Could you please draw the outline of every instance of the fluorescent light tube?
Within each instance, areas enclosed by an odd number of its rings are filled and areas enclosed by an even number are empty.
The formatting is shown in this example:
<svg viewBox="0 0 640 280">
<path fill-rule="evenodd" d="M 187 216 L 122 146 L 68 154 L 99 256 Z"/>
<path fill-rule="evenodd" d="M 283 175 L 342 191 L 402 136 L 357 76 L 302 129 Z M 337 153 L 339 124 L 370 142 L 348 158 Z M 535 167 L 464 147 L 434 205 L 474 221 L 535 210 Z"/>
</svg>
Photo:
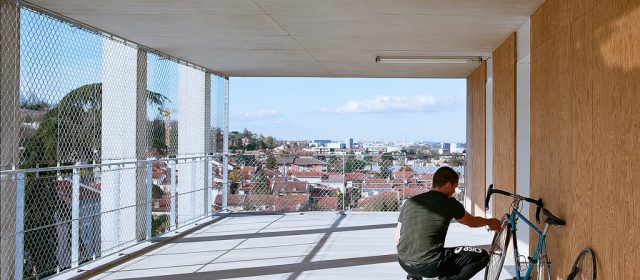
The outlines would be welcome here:
<svg viewBox="0 0 640 280">
<path fill-rule="evenodd" d="M 430 56 L 418 57 L 420 56 L 408 57 L 394 57 L 376 56 L 376 63 L 385 64 L 458 64 L 475 63 L 479 63 L 483 61 L 483 58 L 478 56 L 450 56 L 444 57 Z"/>
</svg>

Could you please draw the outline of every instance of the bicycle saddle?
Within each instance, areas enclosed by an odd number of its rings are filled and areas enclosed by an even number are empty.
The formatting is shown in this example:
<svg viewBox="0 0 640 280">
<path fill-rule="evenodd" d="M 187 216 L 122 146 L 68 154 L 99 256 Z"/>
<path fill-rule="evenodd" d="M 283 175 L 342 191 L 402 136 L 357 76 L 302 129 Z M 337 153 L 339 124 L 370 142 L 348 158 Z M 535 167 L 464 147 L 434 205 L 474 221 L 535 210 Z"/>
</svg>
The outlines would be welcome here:
<svg viewBox="0 0 640 280">
<path fill-rule="evenodd" d="M 566 224 L 565 221 L 553 215 L 548 209 L 544 208 L 542 210 L 544 217 L 544 221 L 549 224 L 552 225 L 556 226 L 559 225 L 564 225 Z"/>
</svg>

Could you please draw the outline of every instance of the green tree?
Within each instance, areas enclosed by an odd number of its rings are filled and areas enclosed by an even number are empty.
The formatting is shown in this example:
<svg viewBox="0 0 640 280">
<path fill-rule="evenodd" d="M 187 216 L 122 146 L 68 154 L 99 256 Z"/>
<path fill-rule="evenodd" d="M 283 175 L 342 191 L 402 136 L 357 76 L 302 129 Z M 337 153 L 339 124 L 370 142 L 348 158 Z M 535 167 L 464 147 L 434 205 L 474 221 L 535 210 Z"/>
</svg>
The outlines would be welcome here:
<svg viewBox="0 0 640 280">
<path fill-rule="evenodd" d="M 273 137 L 269 136 L 267 138 L 266 136 L 265 142 L 266 146 L 268 149 L 272 149 L 276 146 L 275 139 Z"/>
<path fill-rule="evenodd" d="M 252 190 L 252 194 L 261 194 L 259 195 L 267 194 L 271 194 L 270 181 L 268 177 L 261 171 L 262 172 L 259 172 L 257 176 L 256 176 L 254 188 Z"/>
<path fill-rule="evenodd" d="M 381 155 L 380 166 L 380 173 L 376 174 L 378 178 L 391 178 L 392 174 L 392 172 L 390 168 L 392 166 L 393 162 L 393 155 L 390 153 L 385 153 Z"/>
<path fill-rule="evenodd" d="M 158 157 L 166 157 L 168 153 L 168 148 L 165 141 L 165 124 L 163 120 L 157 118 L 150 122 L 150 127 L 151 147 L 152 155 Z"/>
<path fill-rule="evenodd" d="M 237 163 L 242 166 L 256 166 L 259 164 L 258 163 L 255 156 L 253 155 L 240 154 L 238 155 L 237 156 Z"/>
<path fill-rule="evenodd" d="M 277 161 L 275 156 L 271 155 L 269 155 L 266 160 L 265 163 L 265 167 L 272 170 L 276 170 L 278 167 Z"/>
<path fill-rule="evenodd" d="M 349 173 L 355 171 L 364 169 L 367 165 L 368 164 L 364 161 L 358 159 L 352 158 L 345 160 L 345 173 Z"/>
<path fill-rule="evenodd" d="M 101 149 L 102 118 L 102 83 L 95 83 L 82 86 L 67 93 L 59 102 L 56 107 L 47 112 L 33 137 L 27 140 L 22 151 L 23 168 L 44 167 L 54 166 L 58 163 L 71 164 L 80 161 L 99 161 Z M 37 178 L 34 174 L 28 174 L 25 180 L 25 214 L 24 226 L 26 230 L 40 228 L 24 233 L 24 246 L 26 255 L 30 256 L 29 262 L 32 269 L 24 270 L 24 278 L 44 277 L 55 273 L 58 265 L 55 253 L 59 242 L 56 238 L 58 228 L 51 226 L 58 221 L 67 221 L 71 219 L 71 210 L 68 206 L 66 201 L 59 196 L 57 186 L 67 184 L 58 182 L 56 172 L 41 172 Z M 152 104 L 162 106 L 167 98 L 160 94 L 148 91 L 148 102 Z M 59 175 L 64 178 L 70 178 L 72 174 L 68 172 Z M 83 176 L 83 180 L 91 180 L 90 176 Z"/>
<path fill-rule="evenodd" d="M 164 191 L 158 186 L 154 184 L 152 186 L 152 198 L 155 199 L 160 199 L 164 195 Z"/>
</svg>

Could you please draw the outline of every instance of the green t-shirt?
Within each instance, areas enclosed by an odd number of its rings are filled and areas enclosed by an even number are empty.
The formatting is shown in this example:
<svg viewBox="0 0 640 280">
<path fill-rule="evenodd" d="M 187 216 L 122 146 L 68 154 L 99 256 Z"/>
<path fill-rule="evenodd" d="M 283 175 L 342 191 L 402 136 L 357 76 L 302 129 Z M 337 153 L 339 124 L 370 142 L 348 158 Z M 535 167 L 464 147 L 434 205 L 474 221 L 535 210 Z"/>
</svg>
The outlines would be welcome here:
<svg viewBox="0 0 640 280">
<path fill-rule="evenodd" d="M 397 245 L 398 257 L 406 263 L 413 264 L 421 264 L 430 263 L 438 259 L 443 248 L 447 231 L 452 219 L 461 219 L 466 213 L 463 205 L 453 198 L 448 197 L 443 193 L 435 191 L 430 191 L 410 198 L 403 203 L 398 220 L 402 224 L 399 244 Z"/>
</svg>

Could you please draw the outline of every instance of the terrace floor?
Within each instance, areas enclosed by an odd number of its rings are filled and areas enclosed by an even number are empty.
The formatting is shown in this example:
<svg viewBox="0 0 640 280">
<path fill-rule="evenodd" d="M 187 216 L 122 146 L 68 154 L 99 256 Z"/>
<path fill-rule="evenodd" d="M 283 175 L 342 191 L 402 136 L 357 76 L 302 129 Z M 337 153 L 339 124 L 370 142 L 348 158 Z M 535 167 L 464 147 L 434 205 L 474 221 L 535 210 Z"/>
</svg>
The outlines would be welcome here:
<svg viewBox="0 0 640 280">
<path fill-rule="evenodd" d="M 124 279 L 129 278 L 146 279 L 304 279 L 405 279 L 405 274 L 396 261 L 393 238 L 398 212 L 382 213 L 348 213 L 344 216 L 334 212 L 313 212 L 246 216 L 246 215 L 230 216 L 202 228 L 189 235 L 107 271 L 93 279 Z M 469 245 L 489 245 L 493 234 L 483 229 L 470 229 L 454 222 L 450 227 L 446 246 Z M 471 279 L 484 279 L 482 272 Z M 504 279 L 509 278 L 510 274 L 504 272 Z"/>
</svg>

